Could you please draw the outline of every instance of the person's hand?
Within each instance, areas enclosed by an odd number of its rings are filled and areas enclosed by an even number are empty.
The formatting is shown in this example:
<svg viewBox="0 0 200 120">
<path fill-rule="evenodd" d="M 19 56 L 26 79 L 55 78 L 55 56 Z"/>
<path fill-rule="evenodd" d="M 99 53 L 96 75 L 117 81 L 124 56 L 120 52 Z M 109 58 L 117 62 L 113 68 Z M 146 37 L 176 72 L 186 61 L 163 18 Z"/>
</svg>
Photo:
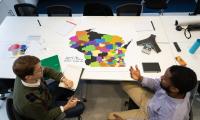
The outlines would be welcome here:
<svg viewBox="0 0 200 120">
<path fill-rule="evenodd" d="M 66 105 L 63 106 L 65 111 L 66 110 L 67 110 L 76 106 L 78 101 L 81 101 L 79 99 L 72 96 L 68 101 Z"/>
<path fill-rule="evenodd" d="M 133 78 L 135 80 L 141 81 L 143 78 L 140 73 L 140 71 L 137 66 L 136 64 L 135 69 L 131 66 L 130 69 L 129 68 L 131 78 Z"/>
<path fill-rule="evenodd" d="M 73 81 L 68 79 L 64 76 L 63 75 L 62 81 L 65 85 L 67 88 L 72 88 L 73 86 Z"/>
<path fill-rule="evenodd" d="M 119 116 L 120 115 L 114 114 L 112 115 L 116 118 L 113 120 L 125 120 Z"/>
</svg>

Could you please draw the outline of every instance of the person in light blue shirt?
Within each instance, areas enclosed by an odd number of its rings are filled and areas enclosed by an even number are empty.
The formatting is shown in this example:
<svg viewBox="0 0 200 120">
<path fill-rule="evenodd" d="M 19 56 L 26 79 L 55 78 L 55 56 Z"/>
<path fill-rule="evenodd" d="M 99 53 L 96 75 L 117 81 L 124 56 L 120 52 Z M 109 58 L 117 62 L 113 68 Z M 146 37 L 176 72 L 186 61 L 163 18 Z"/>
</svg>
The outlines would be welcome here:
<svg viewBox="0 0 200 120">
<path fill-rule="evenodd" d="M 142 76 L 140 73 L 140 71 L 137 66 L 134 68 L 130 67 L 130 74 L 133 79 L 138 81 L 138 83 L 130 82 L 122 83 L 122 86 L 124 90 L 130 97 L 139 107 L 139 109 L 134 109 L 126 111 L 110 113 L 108 117 L 109 120 L 189 120 L 189 114 L 191 106 L 190 105 L 190 91 L 196 86 L 197 82 L 197 77 L 194 71 L 189 68 L 181 66 L 173 65 L 166 70 L 165 74 L 158 79 L 147 78 Z"/>
</svg>

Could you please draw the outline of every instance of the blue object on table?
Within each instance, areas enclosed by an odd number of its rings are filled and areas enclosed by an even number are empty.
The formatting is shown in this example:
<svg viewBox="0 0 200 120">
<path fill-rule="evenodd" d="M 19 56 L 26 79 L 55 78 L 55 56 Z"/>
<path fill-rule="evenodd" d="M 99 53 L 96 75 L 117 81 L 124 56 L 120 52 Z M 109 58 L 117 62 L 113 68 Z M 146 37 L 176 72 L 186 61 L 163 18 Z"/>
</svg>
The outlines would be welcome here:
<svg viewBox="0 0 200 120">
<path fill-rule="evenodd" d="M 22 46 L 21 44 L 21 49 L 24 50 L 28 49 L 27 48 L 27 46 L 23 44 Z"/>
<path fill-rule="evenodd" d="M 21 44 L 20 50 L 21 54 L 24 54 L 27 49 L 27 46 L 23 44 L 22 46 Z"/>
<path fill-rule="evenodd" d="M 197 39 L 190 49 L 189 50 L 190 53 L 193 54 L 197 51 L 196 50 L 200 47 L 200 39 Z"/>
</svg>

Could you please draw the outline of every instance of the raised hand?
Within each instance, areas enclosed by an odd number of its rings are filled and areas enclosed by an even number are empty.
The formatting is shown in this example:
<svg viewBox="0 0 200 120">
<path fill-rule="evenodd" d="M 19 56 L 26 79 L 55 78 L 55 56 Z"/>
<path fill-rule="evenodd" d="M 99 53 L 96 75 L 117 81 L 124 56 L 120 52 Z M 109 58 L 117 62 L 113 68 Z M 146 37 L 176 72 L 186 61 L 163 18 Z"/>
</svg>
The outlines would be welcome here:
<svg viewBox="0 0 200 120">
<path fill-rule="evenodd" d="M 137 66 L 136 64 L 135 69 L 131 66 L 130 69 L 129 68 L 131 78 L 133 78 L 135 80 L 139 80 L 139 81 L 143 79 L 143 78 L 140 73 L 140 71 Z"/>
</svg>

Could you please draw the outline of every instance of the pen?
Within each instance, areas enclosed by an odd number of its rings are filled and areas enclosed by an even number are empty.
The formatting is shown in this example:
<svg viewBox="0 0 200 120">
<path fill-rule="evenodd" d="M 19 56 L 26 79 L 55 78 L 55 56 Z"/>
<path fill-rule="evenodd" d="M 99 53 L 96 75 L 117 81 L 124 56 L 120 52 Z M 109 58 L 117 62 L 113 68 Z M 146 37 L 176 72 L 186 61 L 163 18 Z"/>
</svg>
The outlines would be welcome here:
<svg viewBox="0 0 200 120">
<path fill-rule="evenodd" d="M 151 21 L 152 26 L 155 32 L 155 28 L 153 22 Z"/>
<path fill-rule="evenodd" d="M 40 22 L 37 18 L 37 21 L 39 25 L 40 26 L 41 26 Z"/>
</svg>

